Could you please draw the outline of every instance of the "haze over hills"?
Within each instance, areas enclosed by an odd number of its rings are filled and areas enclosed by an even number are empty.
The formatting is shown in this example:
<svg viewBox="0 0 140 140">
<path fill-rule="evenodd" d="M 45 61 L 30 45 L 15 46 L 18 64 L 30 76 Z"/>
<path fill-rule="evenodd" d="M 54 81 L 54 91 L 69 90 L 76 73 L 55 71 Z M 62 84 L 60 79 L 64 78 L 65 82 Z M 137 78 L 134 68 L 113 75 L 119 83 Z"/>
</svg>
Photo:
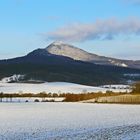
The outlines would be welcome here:
<svg viewBox="0 0 140 140">
<path fill-rule="evenodd" d="M 126 67 L 120 67 L 115 65 L 111 63 L 109 63 L 108 59 L 115 60 L 110 58 L 100 56 L 86 52 L 82 50 L 66 44 L 61 42 L 54 42 L 44 49 L 37 49 L 33 51 L 22 57 L 15 58 L 11 59 L 3 60 L 0 61 L 0 79 L 16 74 L 25 75 L 23 79 L 19 82 L 27 82 L 31 80 L 32 79 L 42 81 L 46 81 L 57 82 L 55 81 L 69 82 L 88 85 L 114 84 L 121 83 L 126 83 L 130 80 L 140 80 L 140 69 L 131 68 L 124 66 Z M 123 59 L 121 63 L 124 63 Z M 98 64 L 103 64 L 101 65 L 96 65 Z M 117 60 L 120 61 L 122 60 Z M 134 61 L 129 61 L 132 62 Z"/>
<path fill-rule="evenodd" d="M 90 62 L 96 64 L 105 65 L 109 65 L 125 67 L 136 68 L 140 68 L 140 61 L 126 60 L 119 59 L 113 58 L 102 56 L 96 55 L 98 54 L 89 53 L 81 49 L 75 47 L 71 45 L 63 43 L 62 41 L 56 41 L 49 45 L 46 49 L 49 53 L 57 55 L 66 56 L 72 58 L 76 60 L 82 60 L 80 61 Z"/>
</svg>

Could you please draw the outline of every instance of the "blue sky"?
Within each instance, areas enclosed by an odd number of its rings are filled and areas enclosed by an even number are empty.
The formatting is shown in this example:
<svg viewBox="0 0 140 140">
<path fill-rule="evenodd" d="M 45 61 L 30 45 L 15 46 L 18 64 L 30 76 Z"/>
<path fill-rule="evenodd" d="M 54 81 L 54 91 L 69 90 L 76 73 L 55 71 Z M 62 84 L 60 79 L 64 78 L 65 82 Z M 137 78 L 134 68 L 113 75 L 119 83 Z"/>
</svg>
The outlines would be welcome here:
<svg viewBox="0 0 140 140">
<path fill-rule="evenodd" d="M 0 59 L 7 58 L 24 55 L 33 50 L 37 48 L 44 48 L 50 43 L 56 40 L 61 40 L 67 43 L 72 44 L 87 51 L 101 55 L 109 56 L 118 58 L 129 59 L 140 59 L 140 0 L 1 0 L 0 3 Z"/>
</svg>

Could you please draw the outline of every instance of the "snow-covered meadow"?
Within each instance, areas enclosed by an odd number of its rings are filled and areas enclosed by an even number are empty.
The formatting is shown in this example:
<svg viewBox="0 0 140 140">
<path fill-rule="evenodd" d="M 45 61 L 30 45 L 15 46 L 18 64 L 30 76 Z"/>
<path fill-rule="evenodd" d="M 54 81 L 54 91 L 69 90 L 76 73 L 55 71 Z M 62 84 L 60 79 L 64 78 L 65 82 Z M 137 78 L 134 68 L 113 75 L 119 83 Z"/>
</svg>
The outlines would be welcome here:
<svg viewBox="0 0 140 140">
<path fill-rule="evenodd" d="M 12 75 L 14 76 L 6 77 L 0 80 L 0 92 L 7 93 L 38 93 L 42 92 L 53 93 L 76 93 L 74 94 L 78 93 L 95 92 L 101 92 L 105 93 L 108 90 L 116 92 L 129 92 L 130 90 L 128 85 L 106 85 L 97 87 L 93 86 L 89 86 L 72 83 L 64 82 L 54 82 L 36 83 L 19 83 L 20 79 L 23 79 L 24 77 L 24 75 L 16 74 Z M 14 81 L 16 83 L 10 83 Z"/>
<path fill-rule="evenodd" d="M 34 84 L 24 83 L 4 83 L 0 82 L 0 92 L 9 93 L 37 93 L 44 92 L 44 91 L 48 93 L 78 93 L 95 92 L 100 92 L 100 91 L 104 93 L 108 90 L 110 90 L 116 92 L 124 92 L 128 91 L 129 93 L 129 89 L 121 88 L 115 88 L 117 89 L 110 88 L 112 89 L 102 87 L 98 87 L 82 85 L 78 84 L 62 82 L 50 82 Z M 118 85 L 119 87 L 122 85 Z"/>
<path fill-rule="evenodd" d="M 94 140 L 102 140 L 106 139 L 115 140 L 139 140 L 140 136 L 140 106 L 136 105 L 121 105 L 99 104 L 94 104 L 72 103 L 0 103 L 0 140 L 13 140 L 17 139 L 20 140 L 56 140 L 68 140 L 66 139 L 73 140 L 89 140 L 87 139 Z"/>
<path fill-rule="evenodd" d="M 31 84 L 27 83 L 0 83 L 0 92 L 9 93 L 20 93 L 18 92 L 27 93 L 37 93 L 44 92 L 44 91 L 48 93 L 82 93 L 84 91 L 92 92 L 93 91 L 97 92 L 98 91 L 105 91 L 105 89 L 104 88 L 96 87 L 87 86 L 70 83 L 60 82 L 48 82 L 46 83 Z"/>
</svg>

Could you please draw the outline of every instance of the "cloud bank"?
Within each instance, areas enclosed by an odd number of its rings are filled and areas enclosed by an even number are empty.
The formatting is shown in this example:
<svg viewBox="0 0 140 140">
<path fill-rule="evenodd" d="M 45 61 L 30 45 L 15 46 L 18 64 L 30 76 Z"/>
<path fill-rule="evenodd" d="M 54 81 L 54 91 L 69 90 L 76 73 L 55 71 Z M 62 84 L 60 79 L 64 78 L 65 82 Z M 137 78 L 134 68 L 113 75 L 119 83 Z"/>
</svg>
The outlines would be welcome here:
<svg viewBox="0 0 140 140">
<path fill-rule="evenodd" d="M 140 19 L 133 18 L 133 19 L 130 18 L 124 21 L 122 21 L 115 19 L 111 18 L 113 19 L 102 20 L 98 20 L 92 23 L 83 24 L 81 23 L 73 24 L 62 27 L 54 31 L 46 33 L 47 39 L 52 40 L 73 41 L 76 42 L 88 41 L 91 40 L 102 39 L 111 40 L 120 35 L 133 35 L 140 36 Z"/>
</svg>

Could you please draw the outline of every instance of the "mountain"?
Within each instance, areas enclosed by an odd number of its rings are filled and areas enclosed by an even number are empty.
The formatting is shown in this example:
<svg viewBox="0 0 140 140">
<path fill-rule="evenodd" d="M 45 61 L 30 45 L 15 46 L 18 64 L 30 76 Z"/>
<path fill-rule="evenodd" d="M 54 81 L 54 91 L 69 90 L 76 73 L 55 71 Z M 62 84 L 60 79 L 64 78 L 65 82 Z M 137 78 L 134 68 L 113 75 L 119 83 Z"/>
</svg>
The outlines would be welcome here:
<svg viewBox="0 0 140 140">
<path fill-rule="evenodd" d="M 94 64 L 107 65 L 119 66 L 123 67 L 138 68 L 140 69 L 140 61 L 126 60 L 117 59 L 103 56 L 100 56 L 95 54 L 89 53 L 81 49 L 80 49 L 68 44 L 66 44 L 60 41 L 56 41 L 58 42 L 55 42 L 49 45 L 46 49 L 49 53 L 57 55 L 66 56 L 72 58 L 76 60 L 80 60 L 82 61 L 94 63 Z"/>
<path fill-rule="evenodd" d="M 40 81 L 52 81 L 50 82 L 58 81 L 75 83 L 87 85 L 92 85 L 111 84 L 115 84 L 126 83 L 131 80 L 140 80 L 140 69 L 129 68 L 125 67 L 121 67 L 110 65 L 99 65 L 92 63 L 89 61 L 83 61 L 74 59 L 67 55 L 67 56 L 55 54 L 52 53 L 51 50 L 55 50 L 58 52 L 59 49 L 64 48 L 61 44 L 60 42 L 55 42 L 48 46 L 47 48 L 43 49 L 37 49 L 31 52 L 24 56 L 11 59 L 1 60 L 0 61 L 0 79 L 11 76 L 15 74 L 18 75 L 24 75 L 24 77 L 17 81 L 19 82 Z M 77 59 L 79 58 L 83 58 L 83 56 L 86 60 L 87 58 L 88 53 L 72 46 L 67 46 L 65 49 L 64 53 L 72 54 L 70 55 L 76 54 Z M 88 54 L 92 56 L 93 58 L 93 54 Z M 98 56 L 95 55 L 96 59 Z M 90 61 L 90 56 L 89 59 Z"/>
</svg>

